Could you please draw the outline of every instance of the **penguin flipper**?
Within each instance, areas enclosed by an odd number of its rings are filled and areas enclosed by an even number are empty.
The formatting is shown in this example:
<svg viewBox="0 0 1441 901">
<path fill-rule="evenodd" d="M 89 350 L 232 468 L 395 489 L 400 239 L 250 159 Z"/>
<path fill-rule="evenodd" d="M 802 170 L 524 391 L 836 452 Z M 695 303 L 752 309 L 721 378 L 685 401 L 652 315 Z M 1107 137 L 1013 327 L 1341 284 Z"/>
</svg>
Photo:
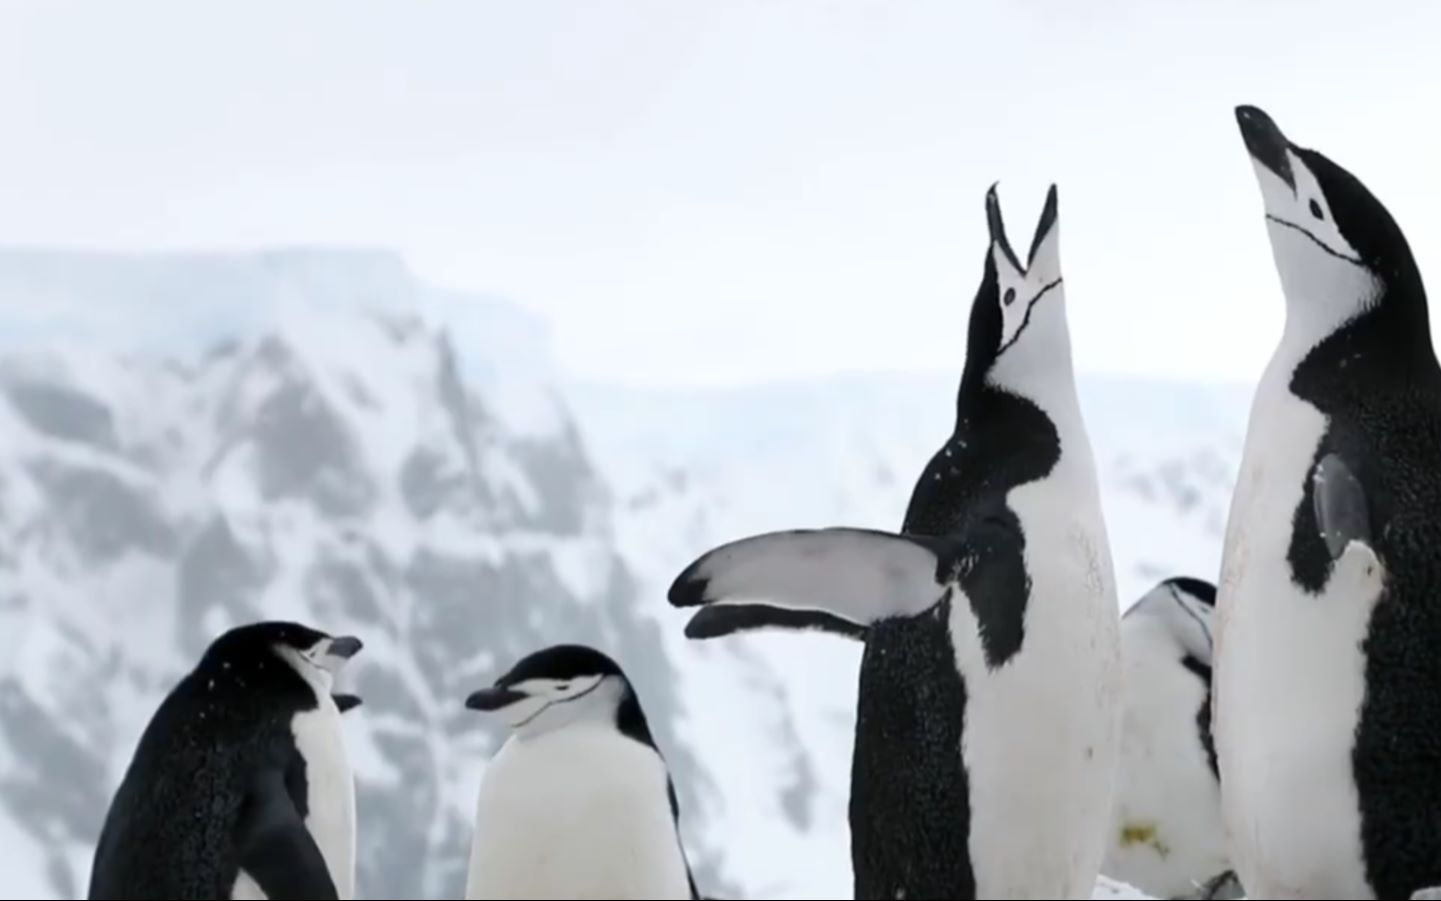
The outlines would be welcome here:
<svg viewBox="0 0 1441 901">
<path fill-rule="evenodd" d="M 693 561 L 674 581 L 667 596 L 676 608 L 700 608 L 686 626 L 687 637 L 702 639 L 761 629 L 818 630 L 862 640 L 871 625 L 885 619 L 918 615 L 939 602 L 945 590 L 937 575 L 941 560 L 947 556 L 946 540 L 850 527 L 833 528 L 779 531 L 751 536 L 716 547 Z"/>
<path fill-rule="evenodd" d="M 1313 505 L 1316 521 L 1323 539 L 1333 560 L 1339 560 L 1351 542 L 1369 545 L 1371 537 L 1366 495 L 1361 483 L 1339 455 L 1332 452 L 1319 459 L 1313 471 Z"/>
<path fill-rule="evenodd" d="M 286 788 L 284 775 L 279 769 L 271 768 L 258 775 L 248 792 L 238 827 L 237 844 L 241 869 L 252 878 L 268 898 L 338 900 L 338 892 L 322 854 L 306 826 Z"/>
<path fill-rule="evenodd" d="M 333 693 L 332 698 L 339 711 L 343 714 L 357 707 L 362 705 L 362 700 L 357 694 Z"/>
</svg>

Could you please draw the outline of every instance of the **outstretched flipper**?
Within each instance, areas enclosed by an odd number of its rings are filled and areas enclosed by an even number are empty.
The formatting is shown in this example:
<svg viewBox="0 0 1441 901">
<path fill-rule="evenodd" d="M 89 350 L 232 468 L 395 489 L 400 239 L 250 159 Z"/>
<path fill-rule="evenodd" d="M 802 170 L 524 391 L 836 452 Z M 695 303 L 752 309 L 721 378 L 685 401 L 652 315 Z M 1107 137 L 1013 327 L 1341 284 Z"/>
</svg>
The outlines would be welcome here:
<svg viewBox="0 0 1441 901">
<path fill-rule="evenodd" d="M 306 826 L 286 788 L 284 774 L 277 768 L 270 768 L 257 775 L 248 792 L 237 828 L 237 844 L 241 869 L 251 877 L 269 899 L 338 899 L 338 892 L 323 856 Z"/>
<path fill-rule="evenodd" d="M 332 698 L 338 709 L 342 714 L 362 704 L 362 700 L 358 695 L 339 693 L 333 693 Z"/>
<path fill-rule="evenodd" d="M 1333 560 L 1339 560 L 1352 541 L 1368 546 L 1371 540 L 1370 521 L 1364 489 L 1352 471 L 1336 453 L 1328 453 L 1317 463 L 1313 473 L 1313 502 L 1315 517 L 1322 537 Z"/>
<path fill-rule="evenodd" d="M 891 618 L 917 615 L 939 602 L 944 594 L 944 576 L 937 575 L 952 543 L 944 539 L 837 526 L 827 529 L 779 531 L 745 538 L 715 548 L 691 563 L 674 582 L 667 597 L 678 608 L 700 607 L 685 631 L 691 638 L 712 638 L 737 632 L 767 629 L 818 630 L 862 639 L 872 623 Z"/>
</svg>

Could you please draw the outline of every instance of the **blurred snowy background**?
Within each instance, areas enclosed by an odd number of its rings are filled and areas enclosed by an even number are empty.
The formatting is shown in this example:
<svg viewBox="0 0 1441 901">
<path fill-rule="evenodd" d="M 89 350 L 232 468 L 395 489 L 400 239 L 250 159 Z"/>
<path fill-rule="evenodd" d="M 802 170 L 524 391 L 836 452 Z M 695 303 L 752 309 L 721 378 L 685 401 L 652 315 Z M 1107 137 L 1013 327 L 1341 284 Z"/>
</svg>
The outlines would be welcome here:
<svg viewBox="0 0 1441 901">
<path fill-rule="evenodd" d="M 0 426 L 0 898 L 79 898 L 102 815 L 152 706 L 218 630 L 261 615 L 299 618 L 367 640 L 351 681 L 366 705 L 347 719 L 360 771 L 362 897 L 459 897 L 475 787 L 497 737 L 461 706 L 467 693 L 537 646 L 578 639 L 604 646 L 632 672 L 677 775 L 685 836 L 705 890 L 722 897 L 848 898 L 850 887 L 845 816 L 858 647 L 817 635 L 689 643 L 664 596 L 670 580 L 697 552 L 751 531 L 811 524 L 898 525 L 917 470 L 949 432 L 968 312 L 984 247 L 983 190 L 998 178 L 1014 241 L 1026 241 L 1047 183 L 1058 181 L 1073 338 L 1125 606 L 1169 574 L 1213 577 L 1252 385 L 1276 337 L 1282 315 L 1252 176 L 1230 114 L 1236 102 L 1262 103 L 1290 132 L 1359 170 L 1407 227 L 1427 272 L 1441 231 L 1441 128 L 1411 108 L 1441 85 L 1433 55 L 1402 50 L 1441 25 L 1441 9 L 1378 1 L 1359 21 L 1339 2 L 1214 3 L 1198 9 L 1135 2 L 674 4 L 257 4 L 223 9 L 151 2 L 111 6 L 3 0 L 0 28 Z"/>
</svg>

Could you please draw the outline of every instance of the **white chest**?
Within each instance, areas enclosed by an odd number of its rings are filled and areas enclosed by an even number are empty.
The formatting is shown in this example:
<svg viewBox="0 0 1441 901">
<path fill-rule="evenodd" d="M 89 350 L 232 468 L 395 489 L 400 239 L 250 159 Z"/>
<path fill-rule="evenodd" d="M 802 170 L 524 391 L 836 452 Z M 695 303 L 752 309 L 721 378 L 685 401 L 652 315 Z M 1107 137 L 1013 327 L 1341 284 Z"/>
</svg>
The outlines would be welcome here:
<svg viewBox="0 0 1441 901">
<path fill-rule="evenodd" d="M 1326 421 L 1319 411 L 1288 392 L 1279 378 L 1267 378 L 1258 393 L 1229 521 L 1217 599 L 1215 736 L 1224 785 L 1223 807 L 1237 871 L 1253 896 L 1273 898 L 1370 897 L 1362 874 L 1357 793 L 1352 775 L 1351 749 L 1365 686 L 1361 645 L 1380 586 L 1358 590 L 1358 583 L 1333 580 L 1319 596 L 1307 593 L 1292 580 L 1288 557 L 1293 522 Z"/>
<path fill-rule="evenodd" d="M 319 709 L 296 716 L 292 728 L 297 747 L 306 761 L 308 812 L 305 822 L 328 866 L 340 899 L 347 901 L 355 896 L 355 852 L 356 836 L 354 779 L 346 752 L 341 715 L 327 692 L 320 701 Z M 241 872 L 230 896 L 237 901 L 260 901 L 267 897 L 249 875 Z"/>
<path fill-rule="evenodd" d="M 659 757 L 650 749 L 604 726 L 580 724 L 531 738 L 509 740 L 486 769 L 479 793 L 466 896 L 471 899 L 689 899 L 687 872 L 669 806 L 666 772 Z"/>
<path fill-rule="evenodd" d="M 1094 484 L 1085 474 L 1077 479 L 1017 488 L 1008 499 L 1026 527 L 1026 560 L 1032 579 L 1022 650 L 997 672 L 987 668 L 975 619 L 967 602 L 954 605 L 951 628 L 958 664 L 967 682 L 967 710 L 962 752 L 969 772 L 971 800 L 970 850 L 980 897 L 1035 898 L 1089 898 L 1104 852 L 1104 830 L 1096 827 L 1109 816 L 1119 739 L 1121 692 L 1119 617 L 1111 556 Z"/>
<path fill-rule="evenodd" d="M 1174 645 L 1141 641 L 1126 643 L 1126 697 L 1115 809 L 1103 871 L 1107 876 L 1133 886 L 1154 897 L 1176 897 L 1191 893 L 1196 885 L 1229 868 L 1220 808 L 1220 790 L 1199 733 L 1197 716 L 1206 700 L 1206 684 L 1180 664 L 1181 652 Z"/>
</svg>

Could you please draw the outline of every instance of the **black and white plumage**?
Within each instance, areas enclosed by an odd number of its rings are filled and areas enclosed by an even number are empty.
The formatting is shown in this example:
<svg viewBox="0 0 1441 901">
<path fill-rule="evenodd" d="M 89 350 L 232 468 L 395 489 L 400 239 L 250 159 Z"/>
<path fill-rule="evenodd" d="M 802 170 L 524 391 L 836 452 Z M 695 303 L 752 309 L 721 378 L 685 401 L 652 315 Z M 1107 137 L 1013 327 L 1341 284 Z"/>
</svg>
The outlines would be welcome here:
<svg viewBox="0 0 1441 901">
<path fill-rule="evenodd" d="M 472 693 L 466 707 L 504 718 L 511 733 L 484 773 L 478 798 L 466 893 L 466 899 L 699 899 L 679 835 L 679 809 L 674 785 L 631 682 L 613 658 L 587 645 L 556 645 L 525 657 L 490 687 Z"/>
<path fill-rule="evenodd" d="M 1121 629 L 1125 680 L 1125 700 L 1115 809 L 1103 874 L 1157 898 L 1185 896 L 1229 868 L 1221 819 L 1219 779 L 1211 732 L 1212 631 L 1215 585 L 1193 577 L 1177 576 L 1156 584 L 1124 613 Z"/>
<path fill-rule="evenodd" d="M 1112 564 L 1091 454 L 1074 383 L 1059 251 L 1057 191 L 1051 187 L 1025 266 L 1007 242 L 995 188 L 985 198 L 990 238 L 972 311 L 954 430 L 919 476 L 900 533 L 845 527 L 770 533 L 732 542 L 701 555 L 674 581 L 670 603 L 695 610 L 686 633 L 700 639 L 759 629 L 818 629 L 863 640 L 850 813 L 856 899 L 1034 897 L 1089 898 L 1102 860 L 1118 742 L 1120 695 L 1119 627 Z"/>
<path fill-rule="evenodd" d="M 1402 898 L 1441 881 L 1441 645 L 1441 373 L 1432 344 L 1423 280 L 1400 226 L 1363 182 L 1322 154 L 1293 144 L 1264 111 L 1240 106 L 1236 117 L 1261 190 L 1272 253 L 1285 299 L 1285 327 L 1256 392 L 1226 533 L 1218 595 L 1214 730 L 1223 784 L 1223 808 L 1236 869 L 1251 898 Z"/>
<path fill-rule="evenodd" d="M 167 695 L 144 731 L 106 817 L 94 857 L 88 899 L 348 899 L 354 897 L 354 783 L 340 729 L 341 712 L 331 692 L 334 678 L 362 647 L 359 638 L 331 636 L 296 622 L 264 622 L 234 628 L 213 641 L 195 668 Z"/>
</svg>

